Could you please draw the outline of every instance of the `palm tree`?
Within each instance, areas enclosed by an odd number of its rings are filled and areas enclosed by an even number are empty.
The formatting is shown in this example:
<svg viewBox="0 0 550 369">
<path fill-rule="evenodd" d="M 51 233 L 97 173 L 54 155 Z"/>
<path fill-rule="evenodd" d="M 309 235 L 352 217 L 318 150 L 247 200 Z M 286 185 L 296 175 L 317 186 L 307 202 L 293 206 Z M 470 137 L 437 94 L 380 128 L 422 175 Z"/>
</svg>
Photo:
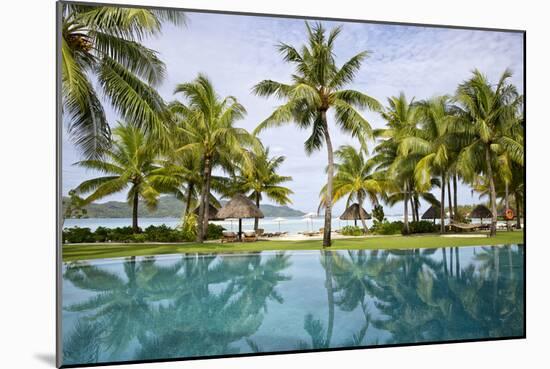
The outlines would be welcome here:
<svg viewBox="0 0 550 369">
<path fill-rule="evenodd" d="M 363 152 L 349 145 L 343 145 L 334 153 L 339 162 L 335 164 L 336 173 L 334 177 L 332 199 L 334 203 L 347 196 L 346 204 L 346 208 L 350 206 L 353 201 L 356 201 L 362 209 L 364 200 L 368 198 L 373 206 L 378 204 L 378 197 L 385 185 L 384 181 L 378 178 L 372 173 L 374 165 L 371 161 L 367 161 Z M 326 184 L 321 191 L 321 206 L 324 206 L 326 201 Z M 359 211 L 361 220 L 365 233 L 368 229 L 363 214 Z"/>
<path fill-rule="evenodd" d="M 172 192 L 179 200 L 183 201 L 185 205 L 183 217 L 184 219 L 197 207 L 203 183 L 203 177 L 202 158 L 198 152 L 172 150 L 163 154 L 164 158 L 158 162 L 162 167 L 157 173 L 164 174 L 168 177 L 173 178 L 173 189 L 167 192 Z M 221 193 L 225 193 L 227 189 L 229 180 L 228 178 L 221 176 L 211 175 L 211 190 Z M 221 205 L 211 191 L 209 197 L 209 203 L 218 209 Z M 176 141 L 169 144 L 172 148 L 184 145 L 181 141 Z"/>
<path fill-rule="evenodd" d="M 246 113 L 245 108 L 232 96 L 221 99 L 217 94 L 211 82 L 205 75 L 200 74 L 194 81 L 177 85 L 174 94 L 180 93 L 185 97 L 186 103 L 175 101 L 170 105 L 178 120 L 178 129 L 187 137 L 187 141 L 177 150 L 183 152 L 193 152 L 201 156 L 202 180 L 201 193 L 199 203 L 199 209 L 197 242 L 203 242 L 206 233 L 208 222 L 208 199 L 211 188 L 212 169 L 216 166 L 224 168 L 232 168 L 234 162 L 240 158 L 245 158 L 244 151 L 245 147 L 257 145 L 257 140 L 244 129 L 235 127 L 235 122 L 243 118 Z"/>
<path fill-rule="evenodd" d="M 181 25 L 186 21 L 183 13 L 175 10 L 115 7 L 74 4 L 63 4 L 62 23 L 61 56 L 63 110 L 69 120 L 68 129 L 74 140 L 87 158 L 98 158 L 110 143 L 110 130 L 99 95 L 107 100 L 125 120 L 135 122 L 153 132 L 160 133 L 164 128 L 164 102 L 154 88 L 162 82 L 165 72 L 165 67 L 155 51 L 144 46 L 141 42 L 147 38 L 160 34 L 163 22 Z"/>
<path fill-rule="evenodd" d="M 445 184 L 448 179 L 448 172 L 451 161 L 451 149 L 450 145 L 454 138 L 448 132 L 448 128 L 454 118 L 449 111 L 449 98 L 445 96 L 433 98 L 427 101 L 422 101 L 418 103 L 419 120 L 421 125 L 419 129 L 414 130 L 413 134 L 401 139 L 399 145 L 399 154 L 406 157 L 412 154 L 419 157 L 414 170 L 415 182 L 417 187 L 422 190 L 428 190 L 433 186 L 432 179 L 433 175 L 440 175 L 441 178 L 440 219 L 441 234 L 445 232 Z"/>
<path fill-rule="evenodd" d="M 476 69 L 471 78 L 459 85 L 455 98 L 458 104 L 456 111 L 461 124 L 456 126 L 456 130 L 470 141 L 460 152 L 457 163 L 458 168 L 467 178 L 471 179 L 477 174 L 483 173 L 488 179 L 492 216 L 490 236 L 495 236 L 497 217 L 495 180 L 498 167 L 498 157 L 506 152 L 511 160 L 522 165 L 524 152 L 522 143 L 511 132 L 513 128 L 518 122 L 517 115 L 523 104 L 523 98 L 517 91 L 516 87 L 507 81 L 511 76 L 510 70 L 505 70 L 496 85 L 491 85 L 486 76 Z"/>
<path fill-rule="evenodd" d="M 132 124 L 122 124 L 113 130 L 114 141 L 111 147 L 105 151 L 103 159 L 90 159 L 77 162 L 76 165 L 102 173 L 106 175 L 82 182 L 76 189 L 78 193 L 92 193 L 84 200 L 88 203 L 128 189 L 127 198 L 128 203 L 132 208 L 132 227 L 134 232 L 138 233 L 138 205 L 141 198 L 151 209 L 156 206 L 160 192 L 168 188 L 168 183 L 172 183 L 173 178 L 158 171 L 159 167 L 155 162 L 157 151 L 153 144 L 145 136 L 143 130 Z"/>
<path fill-rule="evenodd" d="M 261 81 L 253 89 L 255 94 L 266 97 L 273 96 L 286 100 L 284 104 L 275 109 L 273 113 L 256 128 L 255 134 L 269 127 L 275 127 L 293 122 L 302 129 L 311 129 L 311 134 L 305 143 L 305 151 L 309 154 L 323 147 L 323 139 L 327 149 L 328 160 L 325 220 L 324 227 L 323 246 L 331 246 L 331 228 L 333 181 L 334 166 L 332 145 L 327 116 L 328 109 L 333 108 L 336 125 L 344 131 L 348 132 L 365 144 L 365 138 L 371 135 L 371 125 L 356 109 L 365 109 L 377 110 L 381 107 L 376 100 L 360 92 L 343 88 L 352 82 L 363 61 L 369 54 L 364 50 L 351 58 L 340 67 L 336 65 L 334 53 L 334 43 L 341 30 L 340 26 L 333 29 L 326 35 L 325 28 L 319 23 L 312 26 L 306 23 L 308 43 L 298 48 L 282 43 L 277 46 L 285 61 L 295 65 L 295 71 L 289 84 L 268 80 Z"/>
<path fill-rule="evenodd" d="M 508 162 L 504 160 L 500 162 L 499 169 L 500 175 L 495 178 L 495 188 L 496 198 L 501 198 L 500 205 L 504 204 L 505 209 L 510 208 L 510 202 L 506 199 L 512 194 L 516 211 L 516 228 L 521 229 L 521 215 L 522 203 L 524 196 L 524 167 L 514 162 Z M 476 176 L 472 184 L 474 191 L 480 194 L 480 198 L 490 195 L 489 179 L 483 176 Z"/>
<path fill-rule="evenodd" d="M 269 148 L 259 147 L 250 152 L 250 160 L 244 161 L 240 166 L 237 181 L 237 188 L 239 192 L 249 193 L 249 197 L 254 200 L 257 207 L 260 208 L 260 203 L 263 193 L 269 199 L 281 205 L 286 205 L 292 202 L 289 196 L 294 192 L 288 188 L 280 185 L 293 179 L 289 176 L 282 176 L 276 173 L 285 160 L 285 156 L 278 156 L 270 157 Z M 255 218 L 254 229 L 258 230 L 258 218 Z"/>
<path fill-rule="evenodd" d="M 414 211 L 413 193 L 415 188 L 414 175 L 414 169 L 419 159 L 418 155 L 411 155 L 405 156 L 399 154 L 399 145 L 401 140 L 416 133 L 419 117 L 419 113 L 413 99 L 409 102 L 403 92 L 397 97 L 388 98 L 388 106 L 381 115 L 387 123 L 387 128 L 375 130 L 374 134 L 380 141 L 374 149 L 374 154 L 370 161 L 374 164 L 378 177 L 387 179 L 384 191 L 383 199 L 392 206 L 402 200 L 404 204 L 404 233 L 409 234 L 409 213 L 408 209 L 409 201 L 413 206 L 413 215 Z"/>
</svg>

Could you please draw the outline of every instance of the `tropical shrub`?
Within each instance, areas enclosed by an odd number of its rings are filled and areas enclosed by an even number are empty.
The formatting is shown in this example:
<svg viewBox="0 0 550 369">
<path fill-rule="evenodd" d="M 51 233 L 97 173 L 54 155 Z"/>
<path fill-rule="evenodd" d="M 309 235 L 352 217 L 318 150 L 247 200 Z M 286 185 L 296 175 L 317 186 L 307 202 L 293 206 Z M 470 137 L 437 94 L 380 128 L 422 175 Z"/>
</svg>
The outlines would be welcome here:
<svg viewBox="0 0 550 369">
<path fill-rule="evenodd" d="M 431 222 L 427 221 L 418 221 L 414 222 L 410 222 L 409 225 L 409 234 L 428 233 L 432 233 L 437 231 L 437 226 Z"/>
<path fill-rule="evenodd" d="M 107 231 L 107 237 L 106 241 L 109 242 L 132 242 L 134 233 L 133 228 L 128 226 L 129 227 L 122 227 L 112 228 Z M 141 233 L 141 229 L 138 229 L 140 230 L 136 233 Z"/>
<path fill-rule="evenodd" d="M 375 234 L 384 235 L 401 234 L 403 227 L 403 222 L 399 221 L 390 222 L 385 219 L 382 222 L 375 220 L 373 225 L 371 228 L 371 233 Z"/>
<path fill-rule="evenodd" d="M 453 221 L 461 223 L 470 223 L 471 221 L 472 220 L 467 217 L 465 212 L 459 209 L 459 211 L 453 215 Z"/>
<path fill-rule="evenodd" d="M 63 229 L 63 242 L 68 243 L 105 242 L 134 242 L 138 243 L 149 242 L 180 242 L 189 241 L 194 239 L 194 235 L 185 234 L 185 229 L 174 229 L 164 225 L 157 226 L 151 225 L 143 231 L 140 228 L 139 233 L 133 233 L 133 227 L 121 227 L 113 228 L 99 227 L 93 232 L 88 228 L 81 228 L 77 227 L 67 228 Z M 221 226 L 216 226 L 211 230 L 213 237 L 221 238 L 221 232 L 216 228 Z M 194 234 L 196 234 L 196 222 L 195 227 Z M 216 237 L 219 232 L 220 236 Z"/>
<path fill-rule="evenodd" d="M 187 241 L 191 241 L 195 239 L 197 235 L 197 216 L 193 213 L 189 214 L 183 218 L 182 227 L 181 225 L 182 235 L 183 239 Z"/>
<path fill-rule="evenodd" d="M 143 243 L 147 241 L 153 241 L 148 239 L 146 234 L 140 233 L 142 234 L 134 234 L 127 240 L 128 242 L 137 243 Z"/>
<path fill-rule="evenodd" d="M 214 239 L 218 239 L 222 238 L 222 234 L 225 229 L 223 226 L 214 224 L 213 223 L 209 223 L 208 225 L 206 238 L 210 240 Z"/>
<path fill-rule="evenodd" d="M 147 241 L 154 242 L 177 242 L 183 240 L 183 232 L 179 230 L 171 228 L 163 224 L 164 225 L 156 226 L 152 225 L 146 228 L 143 235 L 144 235 Z"/>
<path fill-rule="evenodd" d="M 63 243 L 80 243 L 95 242 L 94 234 L 90 228 L 81 228 L 77 226 L 70 228 L 66 228 L 63 230 L 62 237 Z"/>
<path fill-rule="evenodd" d="M 357 226 L 344 226 L 343 228 L 342 226 L 341 233 L 342 235 L 351 236 L 360 236 L 364 234 L 364 230 L 361 227 Z"/>
</svg>

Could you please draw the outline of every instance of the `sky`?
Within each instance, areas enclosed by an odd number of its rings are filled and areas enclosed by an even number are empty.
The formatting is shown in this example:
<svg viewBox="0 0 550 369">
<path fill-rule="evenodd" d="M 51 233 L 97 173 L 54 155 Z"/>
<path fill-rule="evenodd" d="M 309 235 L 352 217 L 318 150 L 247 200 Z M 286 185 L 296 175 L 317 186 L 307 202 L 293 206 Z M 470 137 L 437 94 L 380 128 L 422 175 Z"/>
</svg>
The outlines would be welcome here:
<svg viewBox="0 0 550 369">
<path fill-rule="evenodd" d="M 523 35 L 519 33 L 380 24 L 321 21 L 325 27 L 344 26 L 335 45 L 336 62 L 340 65 L 359 52 L 367 50 L 369 54 L 353 83 L 347 87 L 367 93 L 386 106 L 388 97 L 404 92 L 408 98 L 426 99 L 436 95 L 452 94 L 459 83 L 469 78 L 473 69 L 479 69 L 492 81 L 496 81 L 507 67 L 514 73 L 510 81 L 523 91 Z M 147 46 L 157 51 L 166 65 L 167 75 L 158 92 L 168 102 L 180 97 L 173 94 L 176 84 L 193 80 L 200 72 L 208 75 L 220 97 L 233 95 L 246 107 L 246 118 L 235 124 L 251 131 L 271 113 L 282 101 L 254 96 L 251 92 L 252 87 L 261 80 L 269 79 L 288 83 L 294 66 L 283 62 L 275 46 L 280 42 L 298 46 L 307 41 L 304 20 L 283 18 L 194 13 L 187 13 L 189 23 L 184 27 L 164 26 L 162 35 L 144 41 Z M 280 170 L 280 174 L 292 176 L 293 181 L 286 184 L 293 191 L 291 207 L 307 212 L 316 211 L 319 200 L 319 191 L 326 181 L 324 169 L 327 161 L 325 148 L 309 156 L 305 152 L 303 144 L 310 133 L 291 124 L 284 127 L 269 129 L 261 133 L 260 137 L 265 146 L 269 146 L 272 155 L 283 155 L 287 158 Z M 80 159 L 79 153 L 65 133 L 63 143 L 63 195 L 83 181 L 99 174 L 72 165 Z M 334 148 L 346 144 L 358 145 L 357 141 L 329 122 Z M 480 201 L 477 194 L 472 194 L 468 186 L 460 184 L 458 194 L 459 204 L 472 204 Z M 383 128 L 385 123 L 378 114 L 366 111 L 364 115 L 373 128 Z M 113 127 L 120 119 L 106 103 L 107 118 Z M 402 203 L 390 208 L 385 206 L 386 214 L 402 213 Z M 125 201 L 126 193 L 120 193 L 101 200 Z M 342 212 L 346 204 L 344 199 L 335 205 L 335 213 Z M 428 205 L 422 204 L 421 211 L 426 209 Z M 370 141 L 369 149 L 376 145 Z"/>
</svg>

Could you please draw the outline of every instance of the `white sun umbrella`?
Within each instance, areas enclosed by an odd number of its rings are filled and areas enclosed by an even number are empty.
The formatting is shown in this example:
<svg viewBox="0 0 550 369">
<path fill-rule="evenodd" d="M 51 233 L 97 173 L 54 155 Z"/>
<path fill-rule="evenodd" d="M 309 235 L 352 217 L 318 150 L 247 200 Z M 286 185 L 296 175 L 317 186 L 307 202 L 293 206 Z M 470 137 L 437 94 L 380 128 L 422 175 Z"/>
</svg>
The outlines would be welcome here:
<svg viewBox="0 0 550 369">
<path fill-rule="evenodd" d="M 309 221 L 311 225 L 311 230 L 313 230 L 313 226 L 312 219 L 317 217 L 317 213 L 313 212 L 306 213 L 303 217 L 305 221 Z"/>
<path fill-rule="evenodd" d="M 278 222 L 279 229 L 279 233 L 281 231 L 280 224 L 281 222 L 286 221 L 286 218 L 280 217 L 278 217 L 273 220 L 276 222 Z"/>
</svg>

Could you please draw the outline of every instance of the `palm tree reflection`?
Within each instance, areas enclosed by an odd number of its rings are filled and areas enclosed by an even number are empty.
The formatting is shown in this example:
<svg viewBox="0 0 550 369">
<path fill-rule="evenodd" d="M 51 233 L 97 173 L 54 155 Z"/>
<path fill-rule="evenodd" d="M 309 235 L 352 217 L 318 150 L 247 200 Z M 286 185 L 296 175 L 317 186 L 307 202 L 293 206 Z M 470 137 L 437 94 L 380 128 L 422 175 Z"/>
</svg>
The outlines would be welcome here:
<svg viewBox="0 0 550 369">
<path fill-rule="evenodd" d="M 141 259 L 128 258 L 118 270 L 81 263 L 72 263 L 66 266 L 64 277 L 80 290 L 88 291 L 94 295 L 81 303 L 65 306 L 65 311 L 78 313 L 81 318 L 64 339 L 64 364 L 108 361 L 239 354 L 243 346 L 253 352 L 373 345 L 380 343 L 406 343 L 518 336 L 523 335 L 524 314 L 523 295 L 523 246 L 477 248 L 463 254 L 457 249 L 321 251 L 318 267 L 323 271 L 319 286 L 327 297 L 321 306 L 305 300 L 299 315 L 287 316 L 304 322 L 287 335 L 297 340 L 273 336 L 260 345 L 255 339 L 261 340 L 265 333 L 257 333 L 269 309 L 292 309 L 296 301 L 285 301 L 277 285 L 291 278 L 283 272 L 290 267 L 290 254 L 263 255 L 259 253 L 228 256 L 204 255 L 188 255 L 170 264 L 160 262 L 153 257 Z"/>
<path fill-rule="evenodd" d="M 137 261 L 133 257 L 124 262 L 122 274 L 101 267 L 80 263 L 67 266 L 63 277 L 80 289 L 95 292 L 94 296 L 81 303 L 66 306 L 65 311 L 87 313 L 83 321 L 99 325 L 103 328 L 100 338 L 101 351 L 109 352 L 110 356 L 102 360 L 120 360 L 121 354 L 133 342 L 138 344 L 134 352 L 126 355 L 125 359 L 146 359 L 204 355 L 229 354 L 239 351 L 230 344 L 253 334 L 261 324 L 268 299 L 283 303 L 281 295 L 275 289 L 278 283 L 290 278 L 281 273 L 290 265 L 288 256 L 282 253 L 267 258 L 257 254 L 241 258 L 237 257 L 194 256 L 184 257 L 174 264 L 165 267 L 152 258 Z M 97 362 L 97 355 L 77 354 L 65 355 L 63 364 Z M 72 347 L 79 336 L 73 332 L 64 343 L 65 347 Z M 97 343 L 92 349 L 97 350 Z"/>
</svg>

